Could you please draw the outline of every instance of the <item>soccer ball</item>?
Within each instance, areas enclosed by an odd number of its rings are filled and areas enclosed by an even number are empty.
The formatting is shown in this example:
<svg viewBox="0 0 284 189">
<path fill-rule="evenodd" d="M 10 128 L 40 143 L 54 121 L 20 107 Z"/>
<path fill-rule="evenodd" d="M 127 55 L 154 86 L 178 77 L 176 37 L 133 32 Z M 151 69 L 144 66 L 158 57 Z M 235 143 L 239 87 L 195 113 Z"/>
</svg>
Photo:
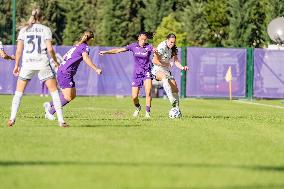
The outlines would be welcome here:
<svg viewBox="0 0 284 189">
<path fill-rule="evenodd" d="M 180 109 L 176 107 L 172 108 L 169 112 L 169 118 L 173 119 L 178 118 L 180 118 L 182 115 Z"/>
</svg>

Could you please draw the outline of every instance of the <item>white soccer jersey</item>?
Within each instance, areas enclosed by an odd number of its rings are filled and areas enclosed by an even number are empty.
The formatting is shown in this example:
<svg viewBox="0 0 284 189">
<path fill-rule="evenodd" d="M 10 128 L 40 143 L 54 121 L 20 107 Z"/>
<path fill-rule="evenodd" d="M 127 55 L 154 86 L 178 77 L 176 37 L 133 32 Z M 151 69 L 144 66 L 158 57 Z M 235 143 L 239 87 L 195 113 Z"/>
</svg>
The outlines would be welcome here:
<svg viewBox="0 0 284 189">
<path fill-rule="evenodd" d="M 164 61 L 170 64 L 170 61 L 172 57 L 172 49 L 168 48 L 166 42 L 167 41 L 164 41 L 160 43 L 157 48 L 158 53 L 163 61 Z"/>
<path fill-rule="evenodd" d="M 46 40 L 52 40 L 52 34 L 50 28 L 41 24 L 34 24 L 29 28 L 25 27 L 21 29 L 19 34 L 18 36 L 18 40 L 23 40 L 24 42 L 24 47 L 22 61 L 22 66 L 28 69 L 40 69 L 45 68 L 49 66 L 49 62 L 47 54 Z"/>
<path fill-rule="evenodd" d="M 2 50 L 4 50 L 1 40 L 0 42 L 0 50 L 4 51 Z"/>
</svg>

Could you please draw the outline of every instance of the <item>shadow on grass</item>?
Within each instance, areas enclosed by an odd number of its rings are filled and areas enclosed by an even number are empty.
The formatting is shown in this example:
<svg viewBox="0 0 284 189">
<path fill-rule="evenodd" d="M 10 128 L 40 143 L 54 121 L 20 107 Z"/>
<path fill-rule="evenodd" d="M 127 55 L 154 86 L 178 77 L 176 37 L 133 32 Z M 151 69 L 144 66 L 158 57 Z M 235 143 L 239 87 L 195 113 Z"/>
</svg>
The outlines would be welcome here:
<svg viewBox="0 0 284 189">
<path fill-rule="evenodd" d="M 239 165 L 211 164 L 207 164 L 179 163 L 170 163 L 152 162 L 154 163 L 148 162 L 95 162 L 89 161 L 91 162 L 73 161 L 0 161 L 0 167 L 21 166 L 49 166 L 68 165 L 91 166 L 106 166 L 129 167 L 157 167 L 161 168 L 162 167 L 185 168 L 209 168 L 222 169 L 226 168 L 231 169 L 241 169 L 257 171 L 283 172 L 284 172 L 284 166 L 275 166 L 253 165 Z"/>
</svg>

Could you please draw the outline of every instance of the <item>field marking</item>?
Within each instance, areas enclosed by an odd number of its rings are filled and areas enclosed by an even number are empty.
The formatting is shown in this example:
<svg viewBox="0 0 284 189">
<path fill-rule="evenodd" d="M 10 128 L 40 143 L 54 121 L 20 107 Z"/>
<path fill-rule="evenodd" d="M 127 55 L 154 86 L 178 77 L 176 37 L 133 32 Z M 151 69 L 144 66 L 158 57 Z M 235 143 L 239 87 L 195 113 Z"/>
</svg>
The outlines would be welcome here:
<svg viewBox="0 0 284 189">
<path fill-rule="evenodd" d="M 259 103 L 246 101 L 242 100 L 236 100 L 238 101 L 234 101 L 239 103 L 250 104 L 260 106 L 262 106 L 274 108 L 284 109 L 284 107 L 282 106 L 272 105 Z"/>
</svg>

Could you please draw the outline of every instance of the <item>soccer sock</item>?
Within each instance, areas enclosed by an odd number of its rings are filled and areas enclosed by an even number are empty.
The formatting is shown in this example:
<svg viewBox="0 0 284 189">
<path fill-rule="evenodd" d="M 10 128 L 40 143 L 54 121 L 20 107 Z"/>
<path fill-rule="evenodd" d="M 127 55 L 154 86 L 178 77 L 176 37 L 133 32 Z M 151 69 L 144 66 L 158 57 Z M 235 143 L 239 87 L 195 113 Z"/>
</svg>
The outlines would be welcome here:
<svg viewBox="0 0 284 189">
<path fill-rule="evenodd" d="M 167 95 L 170 102 L 171 103 L 173 103 L 175 99 L 173 95 L 172 90 L 167 78 L 163 79 L 162 78 L 163 87 Z"/>
<path fill-rule="evenodd" d="M 63 94 L 61 92 L 60 95 L 60 99 L 62 107 L 69 103 L 71 101 L 68 101 L 65 99 Z M 54 107 L 54 105 L 53 101 L 48 102 L 50 103 L 51 109 L 48 111 L 52 114 L 54 114 L 56 111 Z"/>
<path fill-rule="evenodd" d="M 53 100 L 54 107 L 56 111 L 58 120 L 58 122 L 64 123 L 63 114 L 61 103 L 61 102 L 58 90 L 57 90 L 53 92 L 51 92 L 51 96 Z"/>
<path fill-rule="evenodd" d="M 146 112 L 150 112 L 150 106 L 146 106 Z"/>
<path fill-rule="evenodd" d="M 179 106 L 179 94 L 177 93 L 173 93 L 174 98 L 177 100 L 177 106 Z"/>
<path fill-rule="evenodd" d="M 21 92 L 15 91 L 15 94 L 12 101 L 11 113 L 10 120 L 15 120 L 16 116 L 17 113 L 21 102 L 21 97 L 22 99 L 23 93 Z"/>
</svg>

